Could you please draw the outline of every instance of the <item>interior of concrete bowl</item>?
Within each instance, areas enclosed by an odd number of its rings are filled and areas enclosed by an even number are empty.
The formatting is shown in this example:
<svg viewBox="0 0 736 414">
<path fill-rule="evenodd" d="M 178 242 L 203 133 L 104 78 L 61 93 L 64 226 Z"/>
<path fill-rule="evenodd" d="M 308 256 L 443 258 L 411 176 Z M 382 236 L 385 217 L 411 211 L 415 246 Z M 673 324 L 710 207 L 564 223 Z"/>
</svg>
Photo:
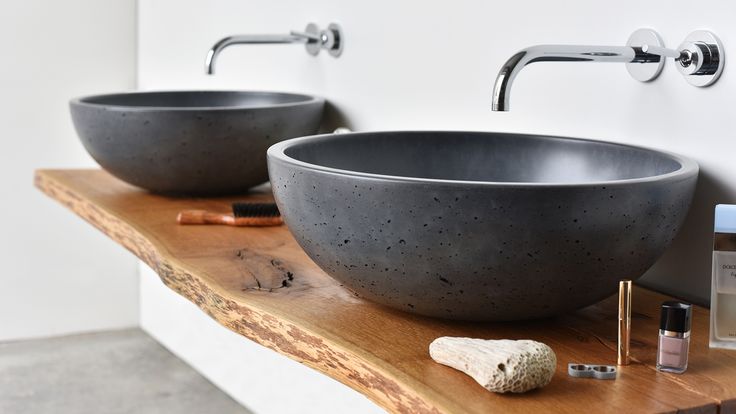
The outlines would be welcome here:
<svg viewBox="0 0 736 414">
<path fill-rule="evenodd" d="M 669 174 L 683 167 L 679 157 L 648 149 L 604 142 L 566 138 L 510 134 L 411 132 L 371 133 L 357 134 L 348 138 L 338 135 L 297 143 L 287 148 L 284 154 L 297 160 L 314 165 L 349 171 L 390 176 L 467 181 L 510 183 L 554 183 L 569 184 L 638 179 Z"/>
<path fill-rule="evenodd" d="M 230 91 L 163 91 L 161 92 L 140 92 L 100 95 L 81 98 L 80 103 L 113 106 L 152 108 L 225 108 L 229 107 L 238 108 L 247 108 L 297 103 L 314 100 L 311 96 L 306 95 L 272 92 Z"/>
</svg>

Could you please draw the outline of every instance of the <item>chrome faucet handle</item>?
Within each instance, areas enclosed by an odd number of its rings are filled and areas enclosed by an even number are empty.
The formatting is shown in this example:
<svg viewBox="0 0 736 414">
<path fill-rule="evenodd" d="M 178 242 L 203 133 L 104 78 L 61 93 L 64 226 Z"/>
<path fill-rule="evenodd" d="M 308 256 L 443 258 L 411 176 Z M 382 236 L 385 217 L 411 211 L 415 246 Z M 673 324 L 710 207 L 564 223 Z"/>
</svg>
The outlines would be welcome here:
<svg viewBox="0 0 736 414">
<path fill-rule="evenodd" d="M 673 58 L 676 62 L 676 67 L 690 84 L 701 87 L 710 85 L 716 81 L 722 72 L 724 64 L 723 47 L 719 40 L 713 33 L 706 31 L 697 31 L 690 34 L 677 50 L 666 48 L 661 46 L 645 44 L 640 47 L 644 53 L 665 57 Z"/>
<path fill-rule="evenodd" d="M 708 86 L 717 81 L 723 71 L 724 63 L 724 49 L 719 39 L 712 32 L 701 30 L 693 32 L 687 36 L 685 40 L 679 47 L 682 57 L 676 67 L 690 84 L 701 87 Z"/>
<path fill-rule="evenodd" d="M 657 55 L 663 57 L 668 57 L 673 58 L 677 61 L 683 57 L 683 52 L 659 46 L 654 46 L 645 44 L 641 46 L 641 50 L 645 53 Z"/>
<path fill-rule="evenodd" d="M 312 55 L 317 55 L 323 49 L 327 50 L 331 56 L 338 57 L 342 52 L 343 45 L 342 36 L 342 31 L 340 26 L 334 23 L 329 24 L 327 29 L 321 31 L 315 23 L 309 23 L 304 31 L 291 31 L 290 35 L 306 39 L 306 48 L 308 53 Z"/>
</svg>

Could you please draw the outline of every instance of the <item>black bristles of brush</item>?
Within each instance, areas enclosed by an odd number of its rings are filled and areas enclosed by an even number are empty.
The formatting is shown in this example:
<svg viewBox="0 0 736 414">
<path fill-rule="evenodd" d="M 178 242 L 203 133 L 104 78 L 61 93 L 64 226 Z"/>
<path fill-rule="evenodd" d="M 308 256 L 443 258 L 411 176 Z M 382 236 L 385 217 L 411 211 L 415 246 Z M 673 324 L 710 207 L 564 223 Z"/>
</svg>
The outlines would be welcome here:
<svg viewBox="0 0 736 414">
<path fill-rule="evenodd" d="M 276 203 L 257 203 L 237 202 L 232 204 L 233 216 L 237 218 L 246 217 L 276 217 L 281 216 Z"/>
</svg>

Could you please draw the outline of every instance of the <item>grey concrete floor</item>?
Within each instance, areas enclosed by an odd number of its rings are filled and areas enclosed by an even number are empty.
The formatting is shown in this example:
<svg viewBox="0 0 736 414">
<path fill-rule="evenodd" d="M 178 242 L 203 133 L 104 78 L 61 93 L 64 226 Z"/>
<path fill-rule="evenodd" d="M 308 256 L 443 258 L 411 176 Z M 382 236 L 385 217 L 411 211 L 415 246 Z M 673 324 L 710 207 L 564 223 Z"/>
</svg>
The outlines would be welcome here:
<svg viewBox="0 0 736 414">
<path fill-rule="evenodd" d="M 75 413 L 187 413 L 245 414 L 249 412 L 182 361 L 139 329 L 126 330 L 35 340 L 0 343 L 0 413 L 21 413 L 26 414 L 49 413 L 68 414 Z"/>
</svg>

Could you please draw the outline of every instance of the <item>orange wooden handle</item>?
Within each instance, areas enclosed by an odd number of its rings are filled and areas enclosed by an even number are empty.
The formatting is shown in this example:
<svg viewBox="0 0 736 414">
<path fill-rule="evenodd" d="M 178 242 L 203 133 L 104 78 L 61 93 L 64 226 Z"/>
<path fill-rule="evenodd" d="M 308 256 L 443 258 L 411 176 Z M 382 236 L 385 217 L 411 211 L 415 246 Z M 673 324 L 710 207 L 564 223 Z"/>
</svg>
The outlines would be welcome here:
<svg viewBox="0 0 736 414">
<path fill-rule="evenodd" d="M 231 225 L 238 226 L 249 226 L 253 227 L 274 226 L 283 225 L 283 220 L 281 216 L 272 216 L 270 217 L 242 217 L 234 218 L 234 223 Z"/>
<path fill-rule="evenodd" d="M 177 217 L 177 222 L 180 224 L 232 224 L 234 218 L 228 215 L 209 212 L 204 210 L 186 210 L 180 212 Z"/>
<path fill-rule="evenodd" d="M 214 213 L 203 210 L 184 210 L 179 213 L 177 217 L 177 223 L 184 225 L 209 224 L 219 224 L 237 226 L 249 226 L 253 227 L 268 226 L 277 226 L 283 224 L 283 220 L 280 216 L 268 217 L 241 217 L 235 218 L 231 215 Z"/>
</svg>

